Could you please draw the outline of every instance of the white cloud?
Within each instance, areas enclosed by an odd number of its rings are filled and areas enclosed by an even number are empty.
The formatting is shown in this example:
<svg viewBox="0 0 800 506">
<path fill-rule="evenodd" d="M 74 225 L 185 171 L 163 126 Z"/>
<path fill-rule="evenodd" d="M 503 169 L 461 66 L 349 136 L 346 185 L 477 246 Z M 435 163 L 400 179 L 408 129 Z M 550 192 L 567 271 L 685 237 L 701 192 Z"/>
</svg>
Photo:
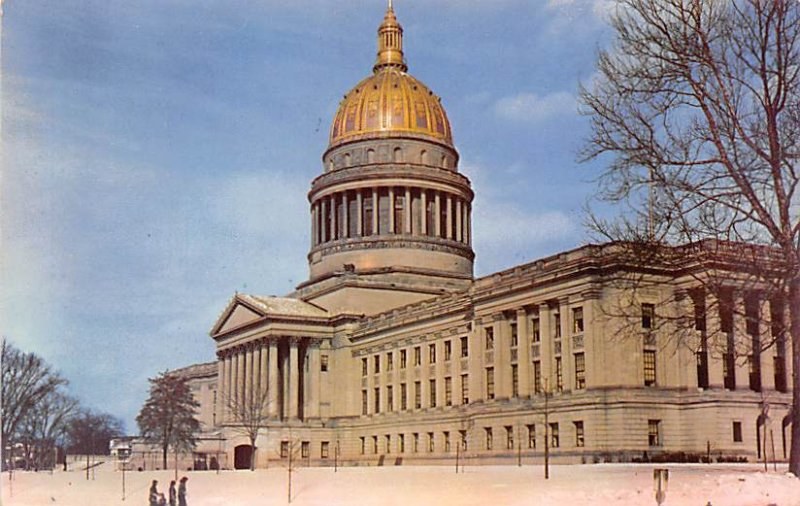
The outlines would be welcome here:
<svg viewBox="0 0 800 506">
<path fill-rule="evenodd" d="M 537 123 L 562 115 L 568 115 L 576 113 L 576 97 L 570 93 L 561 91 L 541 96 L 534 93 L 526 92 L 500 99 L 494 104 L 493 108 L 496 115 L 502 118 L 515 121 Z"/>
<path fill-rule="evenodd" d="M 615 0 L 547 0 L 547 10 L 556 11 L 562 14 L 572 17 L 582 16 L 589 9 L 594 15 L 602 20 L 606 20 L 608 15 L 613 9 L 615 4 Z"/>
</svg>

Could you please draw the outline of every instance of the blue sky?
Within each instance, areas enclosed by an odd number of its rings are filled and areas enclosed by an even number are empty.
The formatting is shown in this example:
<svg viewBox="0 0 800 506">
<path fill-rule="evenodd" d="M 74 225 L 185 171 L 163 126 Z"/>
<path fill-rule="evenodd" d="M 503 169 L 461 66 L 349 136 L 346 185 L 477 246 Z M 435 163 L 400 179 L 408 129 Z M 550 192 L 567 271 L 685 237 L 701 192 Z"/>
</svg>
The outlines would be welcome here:
<svg viewBox="0 0 800 506">
<path fill-rule="evenodd" d="M 342 95 L 370 72 L 375 54 L 375 34 L 386 7 L 383 0 L 7 0 L 3 6 L 2 49 L 2 129 L 0 331 L 20 348 L 41 354 L 71 381 L 71 390 L 88 405 L 123 417 L 129 433 L 137 431 L 133 421 L 147 394 L 147 378 L 167 369 L 215 359 L 209 329 L 234 292 L 283 295 L 306 278 L 309 223 L 306 195 L 311 179 L 320 173 L 330 122 Z M 599 165 L 576 163 L 577 151 L 588 132 L 588 120 L 577 115 L 576 86 L 592 77 L 597 49 L 608 43 L 610 32 L 604 20 L 608 0 L 397 0 L 394 7 L 405 30 L 405 50 L 410 72 L 441 96 L 451 121 L 463 171 L 472 179 L 476 194 L 474 225 L 477 275 L 483 275 L 587 242 L 581 208 L 592 192 Z"/>
</svg>

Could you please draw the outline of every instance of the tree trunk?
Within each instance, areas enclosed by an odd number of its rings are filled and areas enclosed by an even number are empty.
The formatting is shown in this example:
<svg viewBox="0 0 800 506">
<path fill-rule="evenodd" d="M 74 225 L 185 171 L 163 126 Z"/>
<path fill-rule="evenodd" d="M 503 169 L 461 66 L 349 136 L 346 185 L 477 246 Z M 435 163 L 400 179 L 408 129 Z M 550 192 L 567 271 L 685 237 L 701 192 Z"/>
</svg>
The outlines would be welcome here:
<svg viewBox="0 0 800 506">
<path fill-rule="evenodd" d="M 792 342 L 792 355 L 790 359 L 792 363 L 792 395 L 791 442 L 789 472 L 800 478 L 800 278 L 796 278 L 791 281 L 789 297 L 790 311 L 790 331 Z"/>
<path fill-rule="evenodd" d="M 168 444 L 164 444 L 162 450 L 162 469 L 166 470 L 167 468 L 168 448 Z"/>
<path fill-rule="evenodd" d="M 250 470 L 254 472 L 255 466 L 255 460 L 256 454 L 255 439 L 251 439 L 251 444 L 250 465 Z"/>
</svg>

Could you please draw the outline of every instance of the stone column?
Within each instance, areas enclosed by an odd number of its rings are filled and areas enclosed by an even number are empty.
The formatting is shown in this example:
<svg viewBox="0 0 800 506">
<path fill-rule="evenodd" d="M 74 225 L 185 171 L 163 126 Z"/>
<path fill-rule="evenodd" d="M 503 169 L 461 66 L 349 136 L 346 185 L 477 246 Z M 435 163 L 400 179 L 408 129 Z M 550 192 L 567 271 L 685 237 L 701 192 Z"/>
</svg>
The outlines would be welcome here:
<svg viewBox="0 0 800 506">
<path fill-rule="evenodd" d="M 311 245 L 312 247 L 316 246 L 317 242 L 317 237 L 316 232 L 317 228 L 316 217 L 316 205 L 312 203 L 311 208 Z"/>
<path fill-rule="evenodd" d="M 268 350 L 267 343 L 263 339 L 260 343 L 260 365 L 259 370 L 260 374 L 259 381 L 259 394 L 261 403 L 268 402 L 267 394 L 269 386 L 268 379 Z M 262 406 L 266 408 L 266 407 L 263 403 Z"/>
<path fill-rule="evenodd" d="M 373 235 L 377 235 L 380 233 L 379 228 L 379 208 L 378 189 L 373 187 L 372 190 L 372 202 L 373 208 L 372 225 Z"/>
<path fill-rule="evenodd" d="M 511 395 L 511 367 L 510 344 L 510 328 L 504 314 L 498 313 L 493 315 L 493 320 L 492 324 L 495 342 L 494 345 L 494 365 L 495 399 L 508 399 Z"/>
<path fill-rule="evenodd" d="M 224 373 L 224 387 L 222 391 L 222 403 L 223 407 L 222 412 L 222 419 L 225 421 L 230 421 L 230 416 L 229 405 L 233 390 L 233 358 L 230 350 L 225 350 L 224 353 L 225 368 Z"/>
<path fill-rule="evenodd" d="M 471 215 L 471 205 L 470 203 L 467 207 L 467 217 L 466 224 L 467 240 L 467 244 L 471 246 L 472 240 Z"/>
<path fill-rule="evenodd" d="M 483 400 L 485 399 L 484 386 L 484 348 L 481 339 L 482 331 L 481 318 L 473 318 L 472 327 L 468 335 L 469 351 L 468 363 L 469 379 L 469 393 L 470 403 Z"/>
<path fill-rule="evenodd" d="M 454 207 L 453 204 L 453 200 L 450 194 L 446 194 L 446 231 L 445 235 L 447 239 L 453 239 L 453 211 Z"/>
<path fill-rule="evenodd" d="M 404 230 L 405 234 L 410 235 L 412 234 L 412 218 L 413 220 L 412 206 L 413 204 L 411 194 L 411 187 L 405 187 L 405 198 L 404 207 L 405 225 Z"/>
<path fill-rule="evenodd" d="M 349 238 L 349 205 L 347 191 L 343 191 L 342 194 L 343 218 L 342 231 L 342 238 Z"/>
<path fill-rule="evenodd" d="M 320 240 L 322 244 L 328 241 L 328 235 L 326 232 L 327 227 L 325 226 L 328 222 L 327 215 L 327 198 L 323 196 L 320 200 L 319 204 L 321 208 L 320 223 Z"/>
<path fill-rule="evenodd" d="M 391 186 L 388 189 L 388 206 L 389 210 L 388 223 L 388 230 L 389 234 L 396 234 L 395 217 L 395 188 Z"/>
<path fill-rule="evenodd" d="M 707 293 L 705 306 L 706 310 L 706 327 L 708 350 L 708 364 L 709 388 L 716 389 L 720 389 L 724 388 L 723 364 L 723 355 L 726 344 L 726 337 L 721 331 L 720 327 L 719 302 L 709 293 Z"/>
<path fill-rule="evenodd" d="M 749 356 L 752 352 L 751 336 L 747 334 L 745 315 L 745 303 L 744 299 L 745 293 L 737 290 L 734 294 L 733 327 L 735 348 L 737 356 L 735 369 L 736 389 L 750 390 L 749 371 Z"/>
<path fill-rule="evenodd" d="M 357 208 L 357 235 L 360 237 L 364 235 L 363 230 L 363 200 L 362 191 L 360 190 L 356 190 Z"/>
<path fill-rule="evenodd" d="M 462 199 L 457 197 L 456 202 L 456 210 L 455 214 L 456 222 L 456 235 L 455 240 L 463 243 L 463 216 Z"/>
<path fill-rule="evenodd" d="M 237 391 L 235 404 L 238 408 L 244 404 L 245 386 L 245 368 L 246 358 L 244 348 L 237 349 Z"/>
<path fill-rule="evenodd" d="M 434 218 L 435 232 L 435 237 L 442 237 L 442 228 L 443 224 L 441 222 L 441 197 L 439 191 L 435 191 L 435 214 Z"/>
<path fill-rule="evenodd" d="M 760 359 L 761 381 L 762 391 L 775 390 L 775 380 L 774 357 L 777 351 L 777 343 L 774 343 L 772 346 L 760 353 Z M 761 348 L 772 339 L 771 334 L 771 327 L 766 323 L 770 321 L 770 302 L 766 300 L 759 300 L 759 325 L 758 329 L 760 338 Z"/>
<path fill-rule="evenodd" d="M 280 415 L 279 406 L 279 392 L 278 357 L 278 350 L 277 341 L 274 339 L 270 339 L 268 343 L 268 359 L 269 363 L 268 368 L 269 381 L 268 379 L 269 397 L 269 413 L 271 418 L 276 418 Z"/>
<path fill-rule="evenodd" d="M 255 380 L 257 379 L 254 373 L 254 347 L 252 343 L 248 343 L 246 350 L 245 392 L 244 403 L 245 408 L 249 408 L 253 399 L 253 385 Z"/>
<path fill-rule="evenodd" d="M 531 339 L 528 324 L 527 312 L 525 308 L 518 308 L 516 311 L 516 316 L 518 339 L 518 358 L 517 362 L 518 366 L 519 392 L 519 396 L 522 398 L 530 397 L 532 391 L 531 376 L 530 370 L 532 366 L 530 354 L 531 346 Z"/>
<path fill-rule="evenodd" d="M 331 231 L 331 239 L 336 240 L 340 238 L 338 230 L 338 223 L 336 193 L 329 196 L 330 202 L 330 217 L 331 223 L 330 227 Z"/>
<path fill-rule="evenodd" d="M 428 235 L 427 222 L 427 189 L 420 189 L 421 205 L 421 229 L 420 235 Z"/>
<path fill-rule="evenodd" d="M 223 419 L 224 405 L 223 399 L 224 397 L 223 393 L 225 386 L 225 359 L 224 352 L 218 350 L 217 355 L 217 373 L 216 400 L 214 409 L 216 414 L 215 419 L 215 426 L 218 426 Z"/>
<path fill-rule="evenodd" d="M 567 298 L 563 298 L 559 300 L 559 309 L 562 335 L 561 339 L 562 343 L 562 369 L 563 387 L 565 391 L 570 391 L 574 390 L 574 358 L 572 352 L 572 318 L 571 309 Z"/>
<path fill-rule="evenodd" d="M 298 419 L 299 390 L 299 363 L 298 350 L 299 342 L 297 338 L 290 338 L 289 343 L 289 400 L 288 415 L 290 419 Z"/>
<path fill-rule="evenodd" d="M 550 392 L 555 391 L 555 379 L 553 373 L 554 364 L 553 339 L 554 334 L 553 329 L 552 315 L 548 303 L 543 303 L 539 307 L 540 343 L 540 350 L 541 376 L 542 388 Z"/>
<path fill-rule="evenodd" d="M 320 341 L 314 341 L 309 344 L 308 349 L 309 371 L 307 385 L 308 396 L 306 400 L 306 409 L 304 410 L 306 418 L 319 418 L 320 414 L 320 404 L 319 400 L 320 386 Z"/>
</svg>

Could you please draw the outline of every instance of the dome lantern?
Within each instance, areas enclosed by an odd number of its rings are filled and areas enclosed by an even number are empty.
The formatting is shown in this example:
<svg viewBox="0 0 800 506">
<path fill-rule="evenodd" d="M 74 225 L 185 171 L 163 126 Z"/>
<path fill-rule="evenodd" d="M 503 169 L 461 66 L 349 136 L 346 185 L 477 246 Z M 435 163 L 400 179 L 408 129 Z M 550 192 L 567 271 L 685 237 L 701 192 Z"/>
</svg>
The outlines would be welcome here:
<svg viewBox="0 0 800 506">
<path fill-rule="evenodd" d="M 378 30 L 378 50 L 377 59 L 372 71 L 377 72 L 386 67 L 393 67 L 405 72 L 408 68 L 405 62 L 402 47 L 403 30 L 396 17 L 393 10 L 392 1 L 389 0 L 388 8 L 383 21 Z"/>
</svg>

